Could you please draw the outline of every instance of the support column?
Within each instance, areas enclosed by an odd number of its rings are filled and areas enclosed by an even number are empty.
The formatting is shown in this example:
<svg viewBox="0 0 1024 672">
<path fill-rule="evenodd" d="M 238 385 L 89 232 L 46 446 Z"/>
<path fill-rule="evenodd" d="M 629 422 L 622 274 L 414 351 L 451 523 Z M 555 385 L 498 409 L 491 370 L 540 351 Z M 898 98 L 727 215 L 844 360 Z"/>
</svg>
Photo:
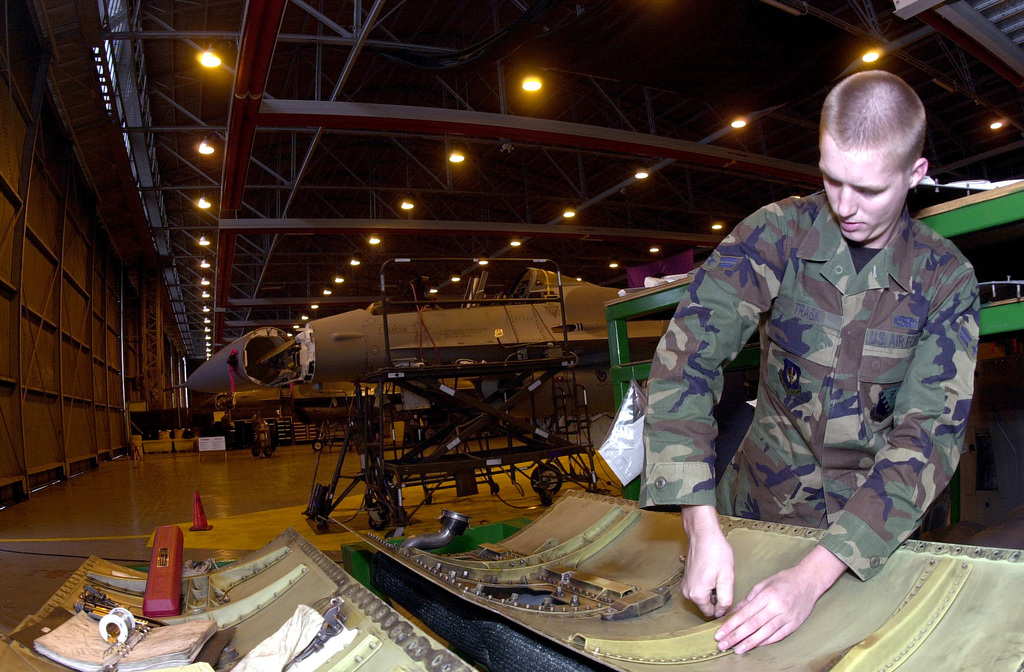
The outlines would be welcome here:
<svg viewBox="0 0 1024 672">
<path fill-rule="evenodd" d="M 142 315 L 142 348 L 141 357 L 142 361 L 143 397 L 147 404 L 147 410 L 161 410 L 165 408 L 163 389 L 166 383 L 164 379 L 165 341 L 163 325 L 163 303 L 161 295 L 162 288 L 159 274 L 155 270 L 147 269 L 140 276 Z"/>
</svg>

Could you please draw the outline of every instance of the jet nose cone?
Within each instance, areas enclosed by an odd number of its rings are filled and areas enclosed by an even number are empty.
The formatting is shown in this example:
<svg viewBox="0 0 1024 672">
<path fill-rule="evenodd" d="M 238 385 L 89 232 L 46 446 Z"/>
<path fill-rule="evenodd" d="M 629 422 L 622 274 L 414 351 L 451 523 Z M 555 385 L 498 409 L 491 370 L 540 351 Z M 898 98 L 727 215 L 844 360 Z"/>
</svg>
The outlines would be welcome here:
<svg viewBox="0 0 1024 672">
<path fill-rule="evenodd" d="M 185 382 L 186 387 L 192 392 L 216 393 L 232 392 L 231 370 L 228 361 L 230 348 L 224 348 L 199 367 L 189 376 Z"/>
</svg>

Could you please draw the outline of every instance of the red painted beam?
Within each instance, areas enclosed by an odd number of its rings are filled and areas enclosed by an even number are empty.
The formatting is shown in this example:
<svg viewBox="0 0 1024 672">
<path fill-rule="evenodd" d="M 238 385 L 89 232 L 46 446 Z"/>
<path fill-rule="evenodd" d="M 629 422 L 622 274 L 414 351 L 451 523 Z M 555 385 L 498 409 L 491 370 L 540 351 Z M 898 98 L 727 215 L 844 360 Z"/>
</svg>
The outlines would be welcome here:
<svg viewBox="0 0 1024 672">
<path fill-rule="evenodd" d="M 241 44 L 236 65 L 236 75 L 229 119 L 223 166 L 220 205 L 222 213 L 239 209 L 256 126 L 259 105 L 264 93 L 268 74 L 287 0 L 250 0 L 246 7 L 243 19 Z"/>
<path fill-rule="evenodd" d="M 1024 79 L 1017 73 L 973 38 L 954 26 L 933 10 L 929 10 L 916 15 L 920 20 L 968 52 L 1018 89 L 1024 90 Z"/>
<path fill-rule="evenodd" d="M 236 75 L 229 115 L 221 182 L 220 209 L 221 216 L 239 209 L 256 127 L 259 107 L 264 91 L 287 0 L 249 0 L 244 11 L 241 42 L 235 70 Z M 216 307 L 226 307 L 229 293 L 235 240 L 236 235 L 220 232 L 218 246 L 217 283 L 214 295 Z M 224 335 L 224 312 L 216 312 L 215 317 L 214 341 L 219 343 Z"/>
</svg>

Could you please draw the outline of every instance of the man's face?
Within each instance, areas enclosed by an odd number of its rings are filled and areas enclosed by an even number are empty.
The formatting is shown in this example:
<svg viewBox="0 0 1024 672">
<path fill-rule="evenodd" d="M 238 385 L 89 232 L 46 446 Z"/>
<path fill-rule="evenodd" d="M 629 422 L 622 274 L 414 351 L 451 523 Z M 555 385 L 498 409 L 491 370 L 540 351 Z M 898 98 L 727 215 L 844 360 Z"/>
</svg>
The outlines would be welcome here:
<svg viewBox="0 0 1024 672">
<path fill-rule="evenodd" d="M 823 175 L 824 186 L 829 203 L 840 225 L 842 234 L 848 241 L 870 248 L 883 248 L 888 244 L 896 228 L 909 189 L 917 185 L 927 172 L 928 161 L 921 157 L 909 168 L 895 166 L 879 152 L 874 150 L 844 150 L 838 147 L 828 132 L 822 134 L 820 146 L 821 156 L 819 166 Z"/>
</svg>

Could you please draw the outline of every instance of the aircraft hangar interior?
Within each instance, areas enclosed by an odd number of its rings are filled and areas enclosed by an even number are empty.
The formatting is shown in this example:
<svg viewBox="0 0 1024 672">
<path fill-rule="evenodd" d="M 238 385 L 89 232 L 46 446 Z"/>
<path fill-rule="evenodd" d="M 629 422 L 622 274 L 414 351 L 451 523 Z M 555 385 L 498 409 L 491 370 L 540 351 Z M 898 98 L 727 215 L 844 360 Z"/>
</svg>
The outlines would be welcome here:
<svg viewBox="0 0 1024 672">
<path fill-rule="evenodd" d="M 716 670 L 1024 670 L 1024 268 L 1024 2 L 1004 0 L 5 0 L 0 18 L 0 598 L 0 672 L 171 670 L 193 672 Z"/>
</svg>

